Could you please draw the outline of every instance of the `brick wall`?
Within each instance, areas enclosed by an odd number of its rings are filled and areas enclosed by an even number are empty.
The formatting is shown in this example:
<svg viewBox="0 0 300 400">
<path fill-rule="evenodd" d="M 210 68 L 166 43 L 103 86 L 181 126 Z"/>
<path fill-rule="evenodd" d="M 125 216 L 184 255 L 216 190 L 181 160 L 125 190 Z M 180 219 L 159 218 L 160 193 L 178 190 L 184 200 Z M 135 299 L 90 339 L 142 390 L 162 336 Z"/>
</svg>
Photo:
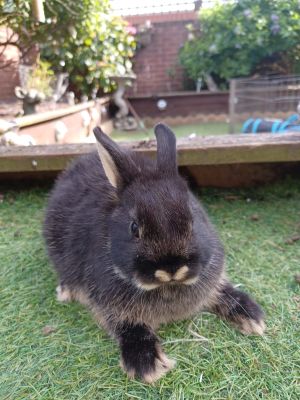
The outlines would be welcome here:
<svg viewBox="0 0 300 400">
<path fill-rule="evenodd" d="M 134 59 L 134 71 L 137 76 L 137 80 L 127 94 L 136 95 L 141 94 L 146 95 L 167 92 L 179 91 L 183 90 L 183 70 L 179 63 L 178 56 L 181 47 L 187 39 L 188 32 L 185 25 L 195 22 L 196 16 L 196 12 L 186 12 L 184 13 L 174 13 L 155 15 L 127 17 L 128 21 L 136 26 L 147 20 L 151 21 L 153 27 L 153 31 L 150 43 L 143 48 L 139 49 Z"/>
<path fill-rule="evenodd" d="M 8 102 L 16 100 L 14 93 L 15 86 L 19 84 L 18 66 L 19 64 L 19 53 L 18 49 L 14 46 L 7 46 L 4 53 L 0 57 L 0 102 Z M 1 43 L 4 40 L 7 34 L 6 29 L 0 28 Z M 9 65 L 5 68 L 2 68 L 3 65 Z M 0 46 L 0 53 L 2 52 L 2 48 Z"/>
</svg>

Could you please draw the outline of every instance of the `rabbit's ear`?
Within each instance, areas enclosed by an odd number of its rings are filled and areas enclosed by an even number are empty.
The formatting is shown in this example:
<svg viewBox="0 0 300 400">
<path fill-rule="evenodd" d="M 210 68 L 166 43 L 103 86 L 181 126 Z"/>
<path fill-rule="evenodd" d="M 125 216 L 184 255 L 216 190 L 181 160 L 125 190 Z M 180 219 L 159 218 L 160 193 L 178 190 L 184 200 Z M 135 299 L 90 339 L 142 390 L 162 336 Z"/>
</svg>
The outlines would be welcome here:
<svg viewBox="0 0 300 400">
<path fill-rule="evenodd" d="M 108 179 L 112 186 L 116 188 L 125 183 L 129 183 L 132 179 L 137 173 L 137 168 L 135 164 L 129 155 L 122 151 L 118 145 L 104 133 L 102 131 L 99 127 L 95 127 L 93 131 L 95 136 L 97 140 L 97 144 L 98 152 L 104 171 Z"/>
<path fill-rule="evenodd" d="M 173 175 L 177 173 L 177 167 L 176 144 L 176 138 L 174 134 L 169 127 L 161 123 L 156 125 L 154 130 L 155 132 L 157 143 L 157 164 L 158 170 L 168 175 Z"/>
</svg>

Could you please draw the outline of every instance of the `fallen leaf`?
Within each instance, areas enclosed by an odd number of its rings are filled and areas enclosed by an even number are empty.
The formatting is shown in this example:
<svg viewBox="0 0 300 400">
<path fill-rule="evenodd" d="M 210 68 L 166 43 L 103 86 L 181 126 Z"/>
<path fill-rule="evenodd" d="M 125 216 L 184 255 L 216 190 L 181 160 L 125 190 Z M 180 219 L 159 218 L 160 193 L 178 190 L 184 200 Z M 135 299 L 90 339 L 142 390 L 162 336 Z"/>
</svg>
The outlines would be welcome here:
<svg viewBox="0 0 300 400">
<path fill-rule="evenodd" d="M 300 240 L 300 235 L 294 235 L 289 238 L 285 240 L 285 243 L 288 244 L 293 244 L 297 241 Z"/>
<path fill-rule="evenodd" d="M 296 282 L 300 284 L 300 273 L 296 274 L 295 274 L 294 278 Z"/>
<path fill-rule="evenodd" d="M 56 332 L 57 329 L 55 327 L 48 325 L 47 325 L 43 327 L 42 331 L 43 335 L 48 335 L 52 333 Z"/>
<path fill-rule="evenodd" d="M 253 221 L 258 221 L 260 218 L 258 214 L 254 214 L 249 218 Z"/>
<path fill-rule="evenodd" d="M 297 303 L 300 303 L 300 296 L 296 295 L 291 298 Z"/>
</svg>

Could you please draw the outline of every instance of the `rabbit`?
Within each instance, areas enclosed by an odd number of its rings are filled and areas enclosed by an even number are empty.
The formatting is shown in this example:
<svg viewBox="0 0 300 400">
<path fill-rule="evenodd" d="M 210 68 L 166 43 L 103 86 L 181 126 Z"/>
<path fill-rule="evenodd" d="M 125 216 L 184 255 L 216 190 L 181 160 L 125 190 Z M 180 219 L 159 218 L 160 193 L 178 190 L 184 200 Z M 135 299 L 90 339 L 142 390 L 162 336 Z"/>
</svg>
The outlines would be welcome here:
<svg viewBox="0 0 300 400">
<path fill-rule="evenodd" d="M 138 378 L 147 383 L 153 383 L 174 367 L 175 362 L 165 354 L 155 331 L 160 325 L 188 318 L 204 310 L 211 312 L 230 322 L 243 333 L 262 335 L 265 329 L 264 314 L 260 306 L 245 293 L 235 288 L 226 277 L 224 262 L 224 250 L 216 232 L 199 200 L 190 191 L 186 182 L 178 173 L 175 134 L 165 125 L 160 123 L 155 128 L 157 144 L 157 156 L 155 160 L 120 147 L 98 127 L 94 129 L 98 151 L 78 158 L 58 179 L 49 198 L 44 225 L 44 236 L 49 256 L 58 274 L 57 297 L 59 301 L 79 301 L 90 309 L 96 319 L 118 343 L 121 351 L 121 366 L 130 378 Z"/>
</svg>

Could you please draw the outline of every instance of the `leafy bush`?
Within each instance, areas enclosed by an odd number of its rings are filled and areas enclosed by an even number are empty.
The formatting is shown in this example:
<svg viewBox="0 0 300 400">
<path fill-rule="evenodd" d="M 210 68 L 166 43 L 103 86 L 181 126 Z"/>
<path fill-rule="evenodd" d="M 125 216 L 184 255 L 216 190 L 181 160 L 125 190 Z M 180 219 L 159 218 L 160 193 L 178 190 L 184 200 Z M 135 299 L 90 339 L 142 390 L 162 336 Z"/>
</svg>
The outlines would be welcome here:
<svg viewBox="0 0 300 400">
<path fill-rule="evenodd" d="M 190 40 L 185 43 L 180 55 L 180 59 L 188 74 L 192 79 L 205 78 L 209 73 L 219 81 L 227 81 L 231 78 L 251 75 L 255 72 L 259 65 L 269 61 L 284 64 L 284 72 L 295 72 L 300 70 L 300 2 L 296 0 L 241 0 L 235 3 L 227 4 L 216 3 L 214 7 L 200 10 L 200 33 L 196 34 L 191 31 Z"/>
<path fill-rule="evenodd" d="M 130 60 L 134 53 L 135 43 L 133 36 L 127 30 L 126 23 L 119 17 L 112 15 L 109 0 L 82 0 L 78 1 L 70 0 L 47 0 L 44 5 L 46 19 L 45 23 L 40 23 L 34 20 L 31 8 L 32 0 L 11 1 L 7 0 L 4 5 L 5 19 L 0 20 L 15 31 L 19 38 L 16 44 L 21 50 L 24 58 L 34 44 L 38 44 L 41 54 L 41 59 L 49 62 L 55 71 L 69 72 L 72 86 L 78 94 L 84 94 L 88 95 L 100 88 L 107 92 L 111 87 L 110 76 L 130 72 L 132 66 Z"/>
<path fill-rule="evenodd" d="M 29 90 L 33 89 L 37 90 L 43 94 L 48 97 L 52 95 L 53 91 L 52 86 L 54 78 L 54 72 L 50 68 L 50 64 L 44 61 L 38 60 L 35 67 L 29 71 L 26 81 L 26 89 Z"/>
</svg>

